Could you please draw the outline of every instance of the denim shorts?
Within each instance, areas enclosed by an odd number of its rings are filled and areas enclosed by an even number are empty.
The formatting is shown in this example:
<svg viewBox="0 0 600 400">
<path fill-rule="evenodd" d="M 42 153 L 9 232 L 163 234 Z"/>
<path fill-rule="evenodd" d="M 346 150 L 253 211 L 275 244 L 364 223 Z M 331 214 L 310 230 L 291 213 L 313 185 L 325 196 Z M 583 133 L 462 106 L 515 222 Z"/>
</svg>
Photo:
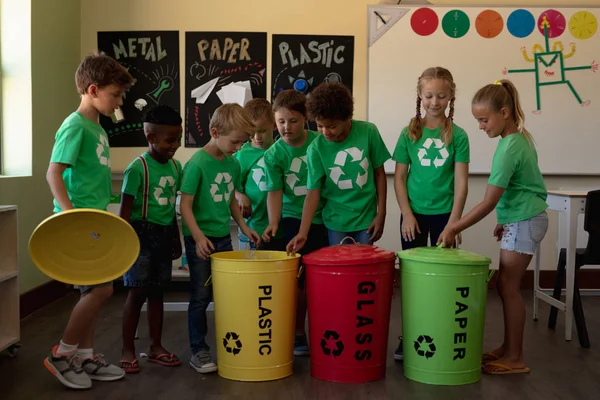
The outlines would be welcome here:
<svg viewBox="0 0 600 400">
<path fill-rule="evenodd" d="M 76 287 L 80 292 L 83 296 L 84 295 L 90 292 L 95 288 L 105 287 L 110 286 L 112 287 L 113 283 L 114 282 L 110 281 L 109 282 L 93 285 L 80 286 L 76 286 Z"/>
<path fill-rule="evenodd" d="M 545 211 L 529 219 L 513 223 L 504 224 L 503 234 L 501 242 L 501 249 L 529 255 L 535 255 L 539 244 L 544 238 L 548 228 L 548 217 Z"/>
<path fill-rule="evenodd" d="M 132 221 L 131 225 L 138 235 L 140 242 L 140 253 L 137 259 L 133 265 L 124 275 L 124 286 L 129 287 L 166 286 L 171 282 L 173 249 L 174 225 L 163 226 L 144 221 Z"/>
</svg>

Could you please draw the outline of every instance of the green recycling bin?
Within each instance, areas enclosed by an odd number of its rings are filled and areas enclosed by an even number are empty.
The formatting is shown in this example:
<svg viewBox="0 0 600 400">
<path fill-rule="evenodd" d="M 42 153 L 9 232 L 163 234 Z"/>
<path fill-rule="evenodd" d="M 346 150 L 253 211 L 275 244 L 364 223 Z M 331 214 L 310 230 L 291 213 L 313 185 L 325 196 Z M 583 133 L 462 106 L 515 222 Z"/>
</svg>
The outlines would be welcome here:
<svg viewBox="0 0 600 400">
<path fill-rule="evenodd" d="M 487 258 L 465 250 L 434 247 L 421 247 L 399 252 L 401 275 L 402 307 L 402 323 L 404 354 L 404 374 L 406 378 L 423 383 L 439 385 L 463 385 L 479 381 L 481 374 L 481 363 L 487 294 L 488 271 L 491 260 Z"/>
</svg>

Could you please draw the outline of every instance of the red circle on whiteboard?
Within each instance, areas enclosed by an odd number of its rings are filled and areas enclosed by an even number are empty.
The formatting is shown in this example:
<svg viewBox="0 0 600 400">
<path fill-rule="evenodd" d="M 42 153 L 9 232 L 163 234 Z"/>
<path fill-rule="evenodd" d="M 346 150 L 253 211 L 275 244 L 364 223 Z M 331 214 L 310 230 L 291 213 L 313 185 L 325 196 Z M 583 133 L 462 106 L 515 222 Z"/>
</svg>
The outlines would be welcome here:
<svg viewBox="0 0 600 400">
<path fill-rule="evenodd" d="M 553 38 L 558 37 L 565 31 L 567 25 L 566 20 L 563 14 L 558 11 L 553 9 L 549 9 L 542 13 L 538 19 L 538 29 L 543 36 L 544 34 L 544 28 L 543 24 L 545 19 L 549 23 L 548 34 L 549 38 Z"/>
<path fill-rule="evenodd" d="M 439 25 L 439 19 L 437 15 L 434 10 L 424 7 L 426 8 L 421 8 L 415 11 L 411 17 L 411 26 L 415 33 L 422 36 L 428 36 L 434 33 L 437 29 Z"/>
</svg>

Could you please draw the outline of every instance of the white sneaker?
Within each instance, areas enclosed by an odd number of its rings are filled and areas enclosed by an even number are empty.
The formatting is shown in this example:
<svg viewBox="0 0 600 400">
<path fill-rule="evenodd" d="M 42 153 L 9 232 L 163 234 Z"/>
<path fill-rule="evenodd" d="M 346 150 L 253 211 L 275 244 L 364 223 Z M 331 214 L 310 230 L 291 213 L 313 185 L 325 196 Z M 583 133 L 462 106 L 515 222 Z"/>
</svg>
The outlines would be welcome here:
<svg viewBox="0 0 600 400">
<path fill-rule="evenodd" d="M 217 371 L 217 367 L 216 363 L 214 363 L 208 350 L 201 350 L 192 356 L 190 360 L 190 366 L 195 370 L 200 373 L 209 373 Z"/>
</svg>

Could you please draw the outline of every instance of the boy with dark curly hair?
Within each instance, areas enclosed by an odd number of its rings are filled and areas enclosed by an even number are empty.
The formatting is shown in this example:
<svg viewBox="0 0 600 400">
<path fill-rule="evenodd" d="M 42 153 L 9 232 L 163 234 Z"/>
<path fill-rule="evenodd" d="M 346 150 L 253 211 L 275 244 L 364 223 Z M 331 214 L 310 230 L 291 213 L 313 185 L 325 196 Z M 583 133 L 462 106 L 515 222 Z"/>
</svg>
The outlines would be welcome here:
<svg viewBox="0 0 600 400">
<path fill-rule="evenodd" d="M 297 252 L 304 246 L 312 220 L 322 197 L 326 200 L 322 213 L 323 222 L 328 229 L 329 245 L 339 244 L 345 237 L 350 237 L 359 243 L 373 243 L 381 238 L 385 224 L 387 191 L 384 164 L 391 157 L 375 125 L 364 121 L 353 120 L 354 101 L 350 92 L 343 84 L 322 83 L 312 91 L 307 105 L 310 118 L 314 119 L 321 134 L 312 142 L 307 151 L 308 176 L 307 187 L 308 191 L 304 205 L 301 226 L 299 232 L 287 245 L 287 252 Z"/>
</svg>

